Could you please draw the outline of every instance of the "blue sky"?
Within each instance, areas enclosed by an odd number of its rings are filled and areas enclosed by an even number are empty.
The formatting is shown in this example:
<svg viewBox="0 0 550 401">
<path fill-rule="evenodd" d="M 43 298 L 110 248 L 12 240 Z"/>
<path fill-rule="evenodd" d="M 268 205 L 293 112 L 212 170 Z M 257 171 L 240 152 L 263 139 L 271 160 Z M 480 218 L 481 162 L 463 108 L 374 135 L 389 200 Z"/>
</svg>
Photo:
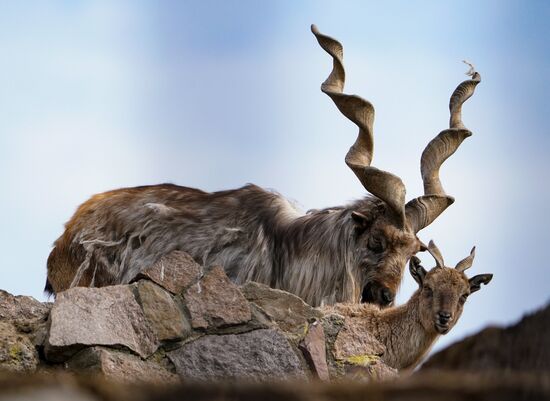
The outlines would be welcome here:
<svg viewBox="0 0 550 401">
<path fill-rule="evenodd" d="M 369 99 L 376 108 L 374 165 L 402 176 L 410 197 L 420 195 L 419 156 L 430 139 L 447 126 L 449 94 L 465 76 L 464 57 L 474 63 L 483 77 L 474 97 L 464 107 L 464 123 L 475 133 L 442 168 L 444 188 L 458 200 L 433 225 L 419 233 L 424 241 L 435 238 L 450 265 L 467 255 L 472 245 L 477 245 L 477 257 L 471 273 L 494 272 L 494 281 L 469 299 L 459 325 L 438 343 L 438 348 L 486 325 L 510 323 L 549 300 L 550 286 L 546 247 L 549 241 L 548 126 L 550 81 L 550 6 L 544 1 L 409 1 L 405 2 L 251 1 L 229 2 L 62 1 L 56 2 L 0 2 L 0 180 L 3 190 L 0 205 L 1 222 L 0 289 L 42 298 L 46 260 L 51 246 L 78 205 L 95 193 L 119 187 L 167 182 L 213 190 L 237 187 L 249 182 L 276 189 L 306 209 L 345 203 L 364 195 L 364 190 L 342 161 L 357 132 L 318 88 L 331 69 L 331 62 L 308 30 L 311 22 L 344 44 L 348 91 Z M 407 273 L 398 300 L 405 301 L 416 287 Z M 423 254 L 426 267 L 433 262 Z"/>
</svg>

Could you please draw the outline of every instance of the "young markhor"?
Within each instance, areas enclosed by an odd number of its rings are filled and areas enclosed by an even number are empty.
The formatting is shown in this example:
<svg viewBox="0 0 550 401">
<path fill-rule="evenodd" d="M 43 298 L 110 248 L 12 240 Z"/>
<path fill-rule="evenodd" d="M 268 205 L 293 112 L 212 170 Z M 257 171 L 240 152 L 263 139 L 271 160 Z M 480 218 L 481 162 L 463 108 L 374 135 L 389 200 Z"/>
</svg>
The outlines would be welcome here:
<svg viewBox="0 0 550 401">
<path fill-rule="evenodd" d="M 386 348 L 381 358 L 387 365 L 400 370 L 414 368 L 429 351 L 439 336 L 448 333 L 461 316 L 464 304 L 470 294 L 480 289 L 481 284 L 488 284 L 492 278 L 493 274 L 481 274 L 468 279 L 464 272 L 472 265 L 475 253 L 475 246 L 469 256 L 458 263 L 455 268 L 446 267 L 440 252 L 432 240 L 429 245 L 428 249 L 436 261 L 436 267 L 427 272 L 420 264 L 418 257 L 412 257 L 409 266 L 411 274 L 420 287 L 405 305 L 383 309 L 371 304 L 338 304 L 322 308 L 325 313 L 339 313 L 347 319 L 353 319 L 355 325 L 363 326 L 365 331 L 372 335 Z"/>
</svg>

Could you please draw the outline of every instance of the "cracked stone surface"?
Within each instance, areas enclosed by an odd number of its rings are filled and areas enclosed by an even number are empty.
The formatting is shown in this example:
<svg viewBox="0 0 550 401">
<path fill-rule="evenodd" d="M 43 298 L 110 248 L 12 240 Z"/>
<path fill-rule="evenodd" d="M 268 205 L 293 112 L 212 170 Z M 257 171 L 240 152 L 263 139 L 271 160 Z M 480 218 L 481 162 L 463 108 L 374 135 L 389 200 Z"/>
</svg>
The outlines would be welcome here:
<svg viewBox="0 0 550 401">
<path fill-rule="evenodd" d="M 184 294 L 184 299 L 191 316 L 191 324 L 194 329 L 203 329 L 227 326 L 241 324 L 250 321 L 252 317 L 250 306 L 248 302 L 235 284 L 230 281 L 221 267 L 217 266 L 209 271 L 200 281 L 188 289 Z"/>
<path fill-rule="evenodd" d="M 0 290 L 0 321 L 9 321 L 16 327 L 18 331 L 27 335 L 35 345 L 41 345 L 46 337 L 47 331 L 47 321 L 52 304 L 50 303 L 42 303 L 29 296 L 15 296 L 5 291 Z"/>
<path fill-rule="evenodd" d="M 137 283 L 137 290 L 140 302 L 146 318 L 152 330 L 160 341 L 171 341 L 184 338 L 191 330 L 190 324 L 174 301 L 171 295 L 161 287 L 149 281 L 142 280 Z"/>
<path fill-rule="evenodd" d="M 372 356 L 381 356 L 385 351 L 385 346 L 381 343 L 364 329 L 365 324 L 361 322 L 361 318 L 352 318 L 346 317 L 344 321 L 344 325 L 338 333 L 334 345 L 334 355 L 336 359 L 343 360 L 359 356 L 369 355 Z"/>
<path fill-rule="evenodd" d="M 9 322 L 0 322 L 0 369 L 3 370 L 18 372 L 31 372 L 35 371 L 39 363 L 39 357 L 34 345 L 28 337 L 19 333 L 15 326 Z"/>
<path fill-rule="evenodd" d="M 156 283 L 174 294 L 178 294 L 196 282 L 201 276 L 203 272 L 203 267 L 197 264 L 189 254 L 181 251 L 174 251 L 162 257 L 154 264 L 139 274 L 134 281 L 141 279 L 148 279 Z"/>
<path fill-rule="evenodd" d="M 306 378 L 306 372 L 299 359 L 288 341 L 280 331 L 271 329 L 262 329 L 237 335 L 232 334 L 224 335 L 207 335 L 185 345 L 181 348 L 167 354 L 176 367 L 176 371 L 181 378 L 185 380 L 206 381 L 216 379 L 242 379 L 256 381 L 263 381 L 302 378 Z"/>
<path fill-rule="evenodd" d="M 317 319 L 321 317 L 322 313 L 304 302 L 302 299 L 288 292 L 271 288 L 263 284 L 252 282 L 248 282 L 241 287 L 241 291 L 248 301 L 252 302 L 262 308 L 278 325 L 282 330 L 302 339 L 305 334 L 308 326 L 308 321 Z"/>
<path fill-rule="evenodd" d="M 308 332 L 300 346 L 301 350 L 320 380 L 329 381 L 330 377 L 326 357 L 326 341 L 322 324 L 320 322 L 316 322 L 310 325 Z"/>
<path fill-rule="evenodd" d="M 179 382 L 178 376 L 162 367 L 155 362 L 143 360 L 137 356 L 114 350 L 106 349 L 99 347 L 92 347 L 81 351 L 67 362 L 67 366 L 70 370 L 84 374 L 101 375 L 106 378 L 124 383 L 132 383 L 139 384 L 146 383 L 167 384 Z"/>
<path fill-rule="evenodd" d="M 157 350 L 158 342 L 129 286 L 125 285 L 118 285 L 99 288 L 92 288 L 76 287 L 63 292 L 59 293 L 50 315 L 51 327 L 45 346 L 45 353 L 48 360 L 55 362 L 60 362 L 66 359 L 84 347 L 98 345 L 121 347 L 125 347 L 145 358 Z"/>
</svg>

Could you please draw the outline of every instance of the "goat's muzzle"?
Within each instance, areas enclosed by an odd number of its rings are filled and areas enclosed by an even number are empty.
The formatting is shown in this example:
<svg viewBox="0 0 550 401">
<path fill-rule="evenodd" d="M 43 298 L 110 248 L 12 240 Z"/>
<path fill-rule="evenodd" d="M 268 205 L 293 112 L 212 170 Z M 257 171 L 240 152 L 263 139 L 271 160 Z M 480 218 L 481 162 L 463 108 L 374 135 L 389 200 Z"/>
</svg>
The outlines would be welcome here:
<svg viewBox="0 0 550 401">
<path fill-rule="evenodd" d="M 434 326 L 436 330 L 439 334 L 446 334 L 450 329 L 450 324 L 452 321 L 452 314 L 448 312 L 442 311 L 440 311 L 435 314 L 434 319 Z"/>
<path fill-rule="evenodd" d="M 394 301 L 395 295 L 389 288 L 382 285 L 376 282 L 368 282 L 364 287 L 362 292 L 361 303 L 374 303 L 379 305 L 383 307 L 388 306 Z"/>
</svg>

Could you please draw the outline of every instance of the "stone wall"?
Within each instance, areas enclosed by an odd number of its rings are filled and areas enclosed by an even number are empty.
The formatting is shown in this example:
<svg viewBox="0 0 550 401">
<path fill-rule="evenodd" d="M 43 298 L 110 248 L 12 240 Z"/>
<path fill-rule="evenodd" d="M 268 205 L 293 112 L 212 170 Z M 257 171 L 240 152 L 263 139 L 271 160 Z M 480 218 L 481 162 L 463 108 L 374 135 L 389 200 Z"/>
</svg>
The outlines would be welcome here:
<svg viewBox="0 0 550 401">
<path fill-rule="evenodd" d="M 323 315 L 294 295 L 256 283 L 248 283 L 240 287 L 229 281 L 221 268 L 204 269 L 183 252 L 174 252 L 161 260 L 129 284 L 100 288 L 74 288 L 58 295 L 54 303 L 41 303 L 30 297 L 12 295 L 0 290 L 0 399 L 95 401 L 106 400 L 258 400 L 342 400 L 359 399 L 410 400 L 535 400 L 550 399 L 550 305 L 507 328 L 488 328 L 434 355 L 417 372 L 397 377 L 397 372 L 381 362 L 380 355 L 383 350 L 378 342 L 357 327 L 351 326 L 339 315 Z M 226 382 L 213 379 L 239 379 Z"/>
<path fill-rule="evenodd" d="M 11 295 L 5 292 L 0 292 L 0 368 L 19 372 L 38 372 L 67 371 L 102 377 L 125 383 L 165 383 L 210 381 L 214 379 L 243 379 L 248 381 L 301 380 L 319 379 L 325 381 L 346 377 L 361 380 L 395 378 L 396 371 L 383 364 L 379 357 L 383 351 L 366 333 L 349 335 L 350 329 L 338 315 L 325 316 L 294 295 L 255 283 L 248 283 L 240 287 L 231 282 L 219 266 L 206 270 L 185 253 L 176 251 L 162 259 L 129 284 L 98 288 L 77 287 L 58 294 L 54 303 L 41 303 L 29 297 Z"/>
</svg>

